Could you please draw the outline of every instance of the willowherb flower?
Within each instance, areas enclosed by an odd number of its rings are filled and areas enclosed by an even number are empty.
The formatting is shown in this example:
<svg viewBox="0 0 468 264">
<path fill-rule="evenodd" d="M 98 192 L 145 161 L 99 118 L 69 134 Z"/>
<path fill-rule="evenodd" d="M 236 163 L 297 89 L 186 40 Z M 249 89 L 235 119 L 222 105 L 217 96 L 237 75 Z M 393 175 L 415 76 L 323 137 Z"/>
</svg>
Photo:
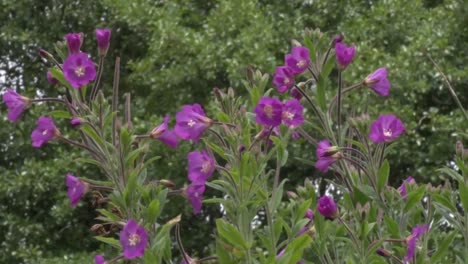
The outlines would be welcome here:
<svg viewBox="0 0 468 264">
<path fill-rule="evenodd" d="M 296 235 L 298 236 L 303 234 L 309 231 L 310 229 L 311 224 L 313 223 L 314 217 L 313 211 L 311 209 L 307 209 L 306 214 L 305 212 L 304 218 L 310 219 L 309 220 L 309 221 L 304 227 L 300 229 L 299 233 Z"/>
<path fill-rule="evenodd" d="M 386 68 L 383 67 L 378 69 L 365 78 L 364 83 L 366 85 L 376 92 L 378 94 L 382 96 L 388 96 L 391 84 L 387 78 L 387 72 Z"/>
<path fill-rule="evenodd" d="M 205 149 L 201 151 L 195 151 L 188 153 L 187 157 L 188 161 L 188 177 L 191 182 L 196 183 L 205 184 L 209 177 L 211 177 L 213 173 L 215 168 L 215 164 L 213 159 Z"/>
<path fill-rule="evenodd" d="M 375 143 L 388 142 L 398 138 L 401 134 L 405 132 L 405 128 L 403 124 L 400 119 L 398 119 L 395 115 L 390 114 L 386 115 L 381 115 L 371 124 L 369 138 Z"/>
<path fill-rule="evenodd" d="M 409 176 L 408 178 L 404 180 L 400 187 L 399 186 L 398 191 L 402 197 L 405 202 L 407 198 L 407 192 L 406 185 L 409 184 L 414 184 L 416 183 L 413 177 Z"/>
<path fill-rule="evenodd" d="M 51 72 L 49 70 L 47 73 L 47 79 L 49 83 L 49 84 L 54 85 L 55 85 L 59 82 L 58 81 L 55 77 L 54 78 Z"/>
<path fill-rule="evenodd" d="M 412 231 L 411 235 L 406 238 L 407 250 L 407 252 L 404 259 L 405 262 L 411 262 L 415 254 L 417 243 L 420 237 L 428 230 L 429 226 L 427 225 L 416 225 L 412 230 Z"/>
<path fill-rule="evenodd" d="M 292 70 L 293 74 L 300 74 L 307 70 L 307 69 L 310 64 L 310 60 L 309 51 L 306 47 L 298 46 L 292 48 L 291 54 L 287 54 L 285 57 L 285 61 L 286 65 L 287 66 Z"/>
<path fill-rule="evenodd" d="M 29 98 L 22 96 L 14 91 L 13 89 L 7 89 L 7 90 L 3 95 L 3 100 L 6 105 L 8 109 L 8 112 L 7 117 L 10 122 L 15 122 L 19 119 L 26 108 L 28 107 L 30 100 Z"/>
<path fill-rule="evenodd" d="M 294 78 L 294 74 L 291 68 L 290 68 L 286 66 L 279 66 L 278 68 L 277 66 L 273 77 L 273 84 L 278 88 L 278 92 L 283 93 L 289 89 L 294 83 L 295 82 Z"/>
<path fill-rule="evenodd" d="M 176 118 L 175 133 L 182 139 L 187 140 L 189 139 L 198 142 L 205 130 L 209 128 L 213 123 L 211 119 L 207 117 L 202 107 L 198 104 L 191 105 L 183 105 L 181 111 L 176 114 Z"/>
<path fill-rule="evenodd" d="M 315 166 L 318 169 L 323 172 L 327 172 L 329 167 L 336 161 L 342 158 L 342 154 L 339 151 L 338 147 L 334 146 L 332 146 L 328 140 L 323 140 L 318 143 L 318 146 L 316 150 L 316 155 L 318 160 L 316 161 Z"/>
<path fill-rule="evenodd" d="M 68 173 L 66 177 L 66 185 L 68 189 L 67 191 L 67 195 L 70 200 L 70 205 L 73 209 L 77 205 L 80 199 L 84 196 L 88 189 L 88 184 L 82 181 L 78 178 L 74 176 L 70 173 Z"/>
<path fill-rule="evenodd" d="M 306 211 L 305 218 L 308 218 L 310 220 L 314 220 L 314 215 L 312 210 L 310 209 L 309 209 Z"/>
<path fill-rule="evenodd" d="M 99 54 L 100 56 L 104 56 L 106 55 L 110 44 L 111 30 L 106 28 L 102 29 L 96 29 L 95 33 L 98 46 Z"/>
<path fill-rule="evenodd" d="M 338 210 L 335 201 L 331 197 L 324 195 L 318 199 L 317 206 L 317 210 L 320 214 L 326 218 L 333 219 L 337 217 Z"/>
<path fill-rule="evenodd" d="M 254 110 L 256 117 L 256 122 L 261 125 L 266 126 L 271 126 L 275 127 L 281 125 L 282 115 L 282 111 L 283 105 L 279 99 L 275 98 L 266 97 L 262 97 L 259 101 Z"/>
<path fill-rule="evenodd" d="M 132 259 L 137 258 L 143 256 L 147 243 L 147 233 L 144 227 L 139 226 L 137 222 L 131 219 L 130 218 L 120 233 L 120 242 L 122 246 L 125 259 Z"/>
<path fill-rule="evenodd" d="M 31 136 L 33 143 L 32 142 L 33 147 L 39 148 L 41 147 L 49 141 L 56 137 L 60 135 L 60 133 L 56 127 L 52 119 L 48 117 L 40 117 L 38 120 L 36 129 L 32 132 Z"/>
<path fill-rule="evenodd" d="M 347 47 L 346 44 L 345 44 L 341 42 L 337 42 L 335 45 L 335 50 L 336 60 L 338 64 L 340 69 L 343 70 L 351 63 L 354 57 L 355 53 L 355 47 L 353 46 Z"/>
<path fill-rule="evenodd" d="M 81 52 L 80 53 L 70 54 L 66 59 L 63 64 L 63 70 L 65 79 L 70 83 L 73 87 L 78 89 L 87 84 L 91 81 L 95 79 L 96 75 L 96 71 L 94 62 L 90 59 L 88 54 Z"/>
<path fill-rule="evenodd" d="M 83 41 L 82 38 L 83 34 L 81 33 L 70 33 L 65 36 L 69 51 L 70 54 L 75 54 L 80 52 L 80 49 Z"/>
<path fill-rule="evenodd" d="M 193 213 L 198 215 L 201 211 L 202 205 L 203 194 L 205 191 L 205 184 L 200 184 L 196 182 L 189 184 L 185 190 L 185 194 L 187 198 L 191 204 L 193 209 Z"/>
<path fill-rule="evenodd" d="M 293 99 L 292 99 L 285 102 L 282 107 L 282 122 L 286 125 L 292 127 L 297 127 L 301 125 L 304 121 L 303 114 L 304 109 L 299 100 Z"/>
<path fill-rule="evenodd" d="M 94 260 L 95 264 L 106 264 L 106 263 L 105 259 L 103 255 L 96 255 L 94 258 Z"/>
<path fill-rule="evenodd" d="M 156 139 L 161 141 L 163 143 L 172 148 L 176 148 L 178 144 L 178 138 L 176 134 L 173 130 L 168 129 L 168 124 L 170 117 L 169 115 L 166 115 L 163 121 L 163 123 L 154 128 L 150 134 L 150 138 Z"/>
</svg>

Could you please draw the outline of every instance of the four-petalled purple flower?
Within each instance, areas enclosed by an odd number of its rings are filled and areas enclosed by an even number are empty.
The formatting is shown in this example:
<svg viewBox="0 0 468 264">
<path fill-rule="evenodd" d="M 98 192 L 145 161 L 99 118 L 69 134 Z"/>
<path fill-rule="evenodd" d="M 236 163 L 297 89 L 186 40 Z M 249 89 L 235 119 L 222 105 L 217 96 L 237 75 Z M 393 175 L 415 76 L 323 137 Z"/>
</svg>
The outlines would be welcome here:
<svg viewBox="0 0 468 264">
<path fill-rule="evenodd" d="M 191 204 L 193 209 L 193 213 L 198 215 L 201 211 L 202 205 L 203 194 L 205 191 L 205 183 L 194 182 L 187 186 L 185 190 L 185 194 L 187 198 Z"/>
<path fill-rule="evenodd" d="M 181 111 L 176 114 L 176 118 L 175 133 L 182 139 L 187 140 L 189 139 L 197 143 L 205 131 L 207 129 L 213 124 L 212 120 L 206 116 L 205 112 L 199 104 L 195 104 L 191 105 L 183 105 Z"/>
<path fill-rule="evenodd" d="M 320 214 L 326 218 L 331 219 L 333 219 L 337 217 L 338 211 L 336 204 L 332 197 L 331 197 L 324 195 L 318 199 L 317 206 L 317 210 Z"/>
<path fill-rule="evenodd" d="M 283 93 L 287 91 L 294 83 L 295 82 L 293 70 L 287 66 L 278 66 L 280 67 L 276 67 L 276 68 L 273 79 L 273 84 L 278 88 L 278 92 Z"/>
<path fill-rule="evenodd" d="M 68 189 L 67 191 L 67 195 L 70 200 L 70 205 L 73 209 L 77 205 L 80 199 L 84 196 L 88 189 L 88 184 L 82 181 L 78 178 L 74 176 L 70 173 L 69 172 L 66 176 L 66 185 Z"/>
<path fill-rule="evenodd" d="M 305 47 L 299 46 L 292 48 L 291 54 L 287 54 L 285 57 L 285 63 L 291 70 L 293 74 L 300 74 L 307 70 L 307 69 L 310 64 L 309 50 Z"/>
<path fill-rule="evenodd" d="M 376 120 L 371 124 L 369 138 L 375 143 L 388 142 L 398 138 L 401 134 L 405 132 L 405 128 L 403 124 L 400 119 L 398 119 L 395 115 L 390 114 L 386 115 L 380 115 L 377 120 Z"/>
<path fill-rule="evenodd" d="M 335 50 L 336 60 L 338 65 L 341 70 L 344 70 L 352 61 L 354 57 L 355 53 L 355 47 L 353 46 L 347 47 L 346 44 L 345 44 L 341 42 L 337 42 L 335 45 Z"/>
<path fill-rule="evenodd" d="M 316 155 L 318 160 L 316 161 L 315 166 L 318 169 L 323 172 L 327 172 L 329 167 L 336 161 L 342 158 L 342 155 L 337 146 L 332 146 L 328 140 L 323 140 L 318 143 L 318 146 L 316 150 Z"/>
<path fill-rule="evenodd" d="M 94 62 L 90 59 L 88 54 L 81 52 L 80 53 L 70 54 L 66 59 L 63 64 L 63 70 L 65 79 L 70 83 L 73 87 L 78 89 L 87 84 L 91 81 L 95 79 L 96 75 L 96 71 Z"/>
<path fill-rule="evenodd" d="M 163 143 L 172 148 L 176 148 L 178 144 L 178 138 L 174 130 L 168 129 L 168 124 L 170 117 L 169 115 L 166 115 L 163 121 L 163 123 L 154 128 L 150 134 L 150 138 L 156 139 L 161 141 Z"/>
<path fill-rule="evenodd" d="M 386 68 L 383 67 L 378 69 L 374 72 L 365 78 L 364 83 L 364 84 L 368 86 L 378 94 L 382 96 L 388 96 L 391 84 L 387 78 L 387 72 Z"/>
<path fill-rule="evenodd" d="M 283 104 L 282 111 L 282 122 L 288 126 L 293 127 L 297 127 L 301 125 L 304 121 L 303 114 L 304 109 L 299 100 L 293 99 L 292 99 L 287 101 Z"/>
<path fill-rule="evenodd" d="M 147 233 L 144 227 L 139 226 L 137 222 L 131 219 L 125 224 L 123 229 L 120 233 L 120 242 L 122 246 L 125 259 L 132 259 L 137 258 L 143 256 L 145 249 L 147 245 Z"/>
<path fill-rule="evenodd" d="M 6 105 L 8 109 L 8 112 L 7 117 L 10 122 L 16 122 L 21 116 L 24 111 L 27 107 L 30 101 L 30 99 L 26 97 L 22 96 L 14 91 L 13 89 L 7 89 L 7 90 L 3 95 L 3 100 Z"/>
<path fill-rule="evenodd" d="M 38 120 L 36 129 L 32 132 L 31 136 L 33 143 L 32 142 L 33 147 L 39 148 L 41 147 L 49 141 L 56 137 L 60 135 L 60 133 L 56 127 L 52 119 L 48 117 L 40 117 Z"/>
<path fill-rule="evenodd" d="M 412 230 L 412 231 L 411 235 L 406 238 L 407 248 L 407 252 L 404 258 L 405 263 L 406 262 L 411 262 L 414 256 L 415 256 L 416 246 L 419 239 L 428 229 L 430 227 L 427 225 L 416 225 Z"/>
<path fill-rule="evenodd" d="M 205 149 L 201 151 L 195 151 L 188 153 L 187 157 L 188 161 L 188 176 L 189 180 L 195 183 L 205 184 L 205 183 L 212 175 L 214 171 L 215 167 L 214 160 Z"/>
<path fill-rule="evenodd" d="M 413 177 L 409 176 L 408 178 L 404 180 L 400 187 L 399 186 L 398 191 L 402 197 L 405 202 L 407 198 L 407 192 L 406 185 L 411 184 L 415 184 L 416 182 Z"/>
<path fill-rule="evenodd" d="M 266 97 L 262 97 L 259 101 L 254 110 L 256 117 L 256 122 L 261 125 L 266 126 L 270 126 L 275 127 L 280 125 L 282 120 L 283 105 L 279 99 L 275 98 Z"/>
</svg>

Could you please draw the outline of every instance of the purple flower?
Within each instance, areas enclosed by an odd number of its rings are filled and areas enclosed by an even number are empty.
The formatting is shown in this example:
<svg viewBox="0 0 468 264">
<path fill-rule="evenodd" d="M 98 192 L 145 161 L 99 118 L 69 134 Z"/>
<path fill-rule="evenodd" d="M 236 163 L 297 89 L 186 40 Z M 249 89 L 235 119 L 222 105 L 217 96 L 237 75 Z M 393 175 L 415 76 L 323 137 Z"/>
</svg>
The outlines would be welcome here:
<svg viewBox="0 0 468 264">
<path fill-rule="evenodd" d="M 70 173 L 68 173 L 66 177 L 66 185 L 68 189 L 67 194 L 67 195 L 70 200 L 70 205 L 73 209 L 77 205 L 79 201 L 84 195 L 87 192 L 88 188 L 88 184 L 82 181 Z"/>
<path fill-rule="evenodd" d="M 305 214 L 304 218 L 308 218 L 309 220 L 309 221 L 304 227 L 300 229 L 299 233 L 296 235 L 299 236 L 309 231 L 311 225 L 314 219 L 314 215 L 312 210 L 308 209 Z"/>
<path fill-rule="evenodd" d="M 323 172 L 327 172 L 329 167 L 337 160 L 341 158 L 342 156 L 340 152 L 338 151 L 338 147 L 334 146 L 331 146 L 330 142 L 327 140 L 323 140 L 318 143 L 318 146 L 316 150 L 317 162 L 315 163 L 315 167 L 321 171 Z"/>
<path fill-rule="evenodd" d="M 106 263 L 105 259 L 103 255 L 96 255 L 94 259 L 95 263 L 96 264 L 106 264 Z"/>
<path fill-rule="evenodd" d="M 150 134 L 150 138 L 156 139 L 159 140 L 168 146 L 172 148 L 176 148 L 178 144 L 178 138 L 176 134 L 173 130 L 169 130 L 168 128 L 168 124 L 170 117 L 169 115 L 166 115 L 164 119 L 162 124 L 161 124 L 155 128 L 154 128 Z"/>
<path fill-rule="evenodd" d="M 66 34 L 65 38 L 69 49 L 69 53 L 71 54 L 75 54 L 80 52 L 80 50 L 82 43 L 82 33 L 68 33 L 70 34 Z"/>
<path fill-rule="evenodd" d="M 30 99 L 26 97 L 24 97 L 17 93 L 12 89 L 7 89 L 7 90 L 3 95 L 3 100 L 6 105 L 8 109 L 8 113 L 7 117 L 10 122 L 16 122 L 20 117 L 28 105 L 30 101 Z"/>
<path fill-rule="evenodd" d="M 195 151 L 188 153 L 187 157 L 188 161 L 188 176 L 189 180 L 195 183 L 204 184 L 207 180 L 213 174 L 215 166 L 213 158 L 212 158 L 205 149 L 201 151 Z"/>
<path fill-rule="evenodd" d="M 276 98 L 262 97 L 255 108 L 254 111 L 256 115 L 256 122 L 261 125 L 266 126 L 271 126 L 275 127 L 281 125 L 282 115 L 282 104 L 280 100 Z"/>
<path fill-rule="evenodd" d="M 291 133 L 292 138 L 296 140 L 300 139 L 301 137 L 300 133 L 297 133 L 299 132 L 293 130 Z"/>
<path fill-rule="evenodd" d="M 139 226 L 137 222 L 131 219 L 126 223 L 123 229 L 120 233 L 120 242 L 122 246 L 125 259 L 133 259 L 139 257 L 143 255 L 147 244 L 147 234 L 144 227 Z"/>
<path fill-rule="evenodd" d="M 294 74 L 291 68 L 290 68 L 286 66 L 278 66 L 280 67 L 276 67 L 276 68 L 273 79 L 273 84 L 278 88 L 278 92 L 283 93 L 291 87 L 294 83 Z"/>
<path fill-rule="evenodd" d="M 331 197 L 324 195 L 318 199 L 317 208 L 320 214 L 326 218 L 334 219 L 337 215 L 337 207 L 334 201 Z"/>
<path fill-rule="evenodd" d="M 290 95 L 294 98 L 298 100 L 301 100 L 302 99 L 302 95 L 296 88 L 292 88 L 290 92 Z"/>
<path fill-rule="evenodd" d="M 81 53 L 70 54 L 66 59 L 63 64 L 64 77 L 73 87 L 78 89 L 87 84 L 91 81 L 95 79 L 96 73 L 94 62 L 89 58 L 88 54 L 80 52 Z"/>
<path fill-rule="evenodd" d="M 409 176 L 408 178 L 404 180 L 400 187 L 399 186 L 398 190 L 404 201 L 406 201 L 407 197 L 407 192 L 406 185 L 409 184 L 414 184 L 416 183 L 413 177 Z"/>
<path fill-rule="evenodd" d="M 295 47 L 293 47 L 292 50 L 291 54 L 287 54 L 285 57 L 285 61 L 287 66 L 292 70 L 293 74 L 300 74 L 304 72 L 308 67 L 310 64 L 309 50 L 305 47 L 299 46 Z"/>
<path fill-rule="evenodd" d="M 60 134 L 54 123 L 52 119 L 48 117 L 40 117 L 38 120 L 36 129 L 32 132 L 31 136 L 33 143 L 32 142 L 33 147 L 39 148 L 55 137 L 60 135 Z"/>
<path fill-rule="evenodd" d="M 195 141 L 193 142 L 198 142 L 205 130 L 210 127 L 213 123 L 213 121 L 205 115 L 205 112 L 199 104 L 195 104 L 191 105 L 183 105 L 181 111 L 176 114 L 176 118 L 175 133 L 181 138 L 185 140 L 189 139 Z"/>
<path fill-rule="evenodd" d="M 99 55 L 101 56 L 105 56 L 109 47 L 110 43 L 111 31 L 110 29 L 105 28 L 103 29 L 96 29 L 95 34 L 96 32 L 96 37 L 99 50 Z"/>
<path fill-rule="evenodd" d="M 310 220 L 314 220 L 314 215 L 312 210 L 310 209 L 309 208 L 306 212 L 305 216 L 304 217 L 309 219 Z"/>
<path fill-rule="evenodd" d="M 376 120 L 371 124 L 369 138 L 375 143 L 388 142 L 398 138 L 401 134 L 405 132 L 405 128 L 403 124 L 400 119 L 399 119 L 394 115 L 391 114 L 387 115 L 380 115 L 377 120 Z"/>
<path fill-rule="evenodd" d="M 205 183 L 201 184 L 194 182 L 196 183 L 191 183 L 186 189 L 186 195 L 188 199 L 192 206 L 194 215 L 195 214 L 199 214 L 201 212 L 202 204 L 202 197 L 205 190 L 205 185 L 203 184 Z"/>
<path fill-rule="evenodd" d="M 58 81 L 55 77 L 54 78 L 51 72 L 49 70 L 47 73 L 47 79 L 49 83 L 49 84 L 54 85 L 55 85 L 59 82 Z"/>
<path fill-rule="evenodd" d="M 335 43 L 335 48 L 336 60 L 341 70 L 344 70 L 352 61 L 354 57 L 355 53 L 355 47 L 353 46 L 347 47 L 346 44 L 339 42 Z"/>
<path fill-rule="evenodd" d="M 407 247 L 407 251 L 406 255 L 404 259 L 405 262 L 410 262 L 413 258 L 415 256 L 415 252 L 418 239 L 428 230 L 428 225 L 418 225 L 412 229 L 412 232 L 410 236 L 406 238 Z"/>
<path fill-rule="evenodd" d="M 335 43 L 340 43 L 342 42 L 344 37 L 342 37 L 344 36 L 340 34 L 336 36 L 335 36 L 333 40 L 333 45 L 337 44 Z"/>
<path fill-rule="evenodd" d="M 82 122 L 81 118 L 77 117 L 74 117 L 70 122 L 71 126 L 76 127 L 80 126 L 82 123 Z"/>
<path fill-rule="evenodd" d="M 294 99 L 292 99 L 287 101 L 283 104 L 282 111 L 282 119 L 283 123 L 291 127 L 297 127 L 301 125 L 304 121 L 304 119 L 302 115 L 303 113 L 303 107 L 298 100 Z"/>
<path fill-rule="evenodd" d="M 368 86 L 372 89 L 378 94 L 382 96 L 388 96 L 391 84 L 387 78 L 387 72 L 386 68 L 383 67 L 378 69 L 364 79 L 364 84 Z"/>
</svg>

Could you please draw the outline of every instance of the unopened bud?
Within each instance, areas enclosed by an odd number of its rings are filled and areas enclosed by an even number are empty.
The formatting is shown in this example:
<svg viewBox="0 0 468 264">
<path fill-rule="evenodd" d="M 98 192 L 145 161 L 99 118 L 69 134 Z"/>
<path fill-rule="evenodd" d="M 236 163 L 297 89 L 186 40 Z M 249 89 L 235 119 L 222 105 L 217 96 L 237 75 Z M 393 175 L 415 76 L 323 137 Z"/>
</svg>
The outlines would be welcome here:
<svg viewBox="0 0 468 264">
<path fill-rule="evenodd" d="M 380 248 L 376 250 L 376 253 L 381 256 L 384 257 L 390 257 L 391 255 L 391 253 L 387 250 Z"/>
<path fill-rule="evenodd" d="M 294 39 L 290 41 L 292 42 L 291 43 L 293 47 L 295 47 L 302 46 L 300 42 Z"/>
<path fill-rule="evenodd" d="M 96 31 L 95 31 L 98 47 L 99 55 L 102 56 L 106 56 L 110 43 L 111 31 L 112 30 L 104 28 L 106 29 L 96 29 Z"/>
<path fill-rule="evenodd" d="M 333 40 L 333 45 L 335 45 L 337 43 L 341 43 L 343 41 L 344 37 L 342 34 L 338 34 L 340 35 L 335 36 Z"/>
<path fill-rule="evenodd" d="M 456 153 L 456 155 L 460 157 L 463 157 L 464 153 L 464 146 L 462 142 L 461 141 L 457 141 L 456 144 L 456 149 L 455 147 Z"/>
<path fill-rule="evenodd" d="M 49 59 L 53 57 L 52 56 L 50 53 L 45 50 L 41 48 L 39 50 L 39 56 L 45 59 Z"/>
<path fill-rule="evenodd" d="M 173 188 L 175 185 L 172 181 L 163 179 L 161 180 L 159 180 L 159 184 L 163 185 L 164 186 L 169 188 Z"/>
<path fill-rule="evenodd" d="M 227 93 L 230 98 L 234 98 L 235 94 L 234 93 L 234 89 L 230 87 L 229 86 L 228 91 Z"/>
<path fill-rule="evenodd" d="M 47 79 L 49 83 L 49 84 L 54 85 L 55 85 L 59 82 L 58 81 L 55 77 L 54 78 L 51 72 L 49 70 L 47 73 Z"/>
<path fill-rule="evenodd" d="M 238 149 L 239 153 L 243 153 L 244 152 L 246 148 L 245 145 L 241 144 L 243 145 L 240 145 Z"/>
<path fill-rule="evenodd" d="M 213 92 L 215 96 L 219 101 L 223 101 L 226 96 L 227 95 L 218 88 L 216 86 L 213 90 Z"/>
<path fill-rule="evenodd" d="M 291 191 L 287 191 L 286 194 L 288 198 L 293 199 L 297 199 L 298 197 L 298 196 L 295 192 Z"/>
<path fill-rule="evenodd" d="M 82 124 L 82 120 L 78 117 L 74 117 L 70 122 L 71 126 L 73 127 L 77 127 L 81 125 Z"/>
</svg>

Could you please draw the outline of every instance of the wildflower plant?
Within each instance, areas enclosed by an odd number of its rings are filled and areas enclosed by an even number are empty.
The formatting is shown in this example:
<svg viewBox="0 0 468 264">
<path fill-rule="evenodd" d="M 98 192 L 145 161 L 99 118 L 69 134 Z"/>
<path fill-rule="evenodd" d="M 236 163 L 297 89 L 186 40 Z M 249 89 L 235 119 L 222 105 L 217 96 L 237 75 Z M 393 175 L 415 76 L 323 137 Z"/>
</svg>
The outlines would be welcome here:
<svg viewBox="0 0 468 264">
<path fill-rule="evenodd" d="M 272 77 L 257 70 L 244 83 L 249 97 L 239 97 L 231 87 L 225 92 L 215 87 L 213 102 L 206 107 L 194 102 L 181 106 L 175 117 L 175 127 L 170 126 L 171 115 L 165 115 L 161 124 L 145 134 L 137 134 L 132 123 L 130 94 L 126 94 L 123 114 L 119 109 L 119 88 L 120 58 L 115 58 L 113 91 L 103 91 L 101 81 L 111 37 L 110 29 L 96 29 L 98 63 L 83 44 L 83 33 L 66 34 L 68 56 L 57 60 L 51 53 L 41 50 L 40 54 L 51 66 L 46 75 L 50 83 L 65 87 L 65 92 L 58 98 L 25 98 L 9 88 L 2 97 L 9 110 L 8 119 L 16 123 L 24 111 L 36 102 L 58 103 L 64 109 L 42 114 L 31 136 L 33 148 L 47 147 L 51 141 L 69 144 L 85 152 L 79 162 L 96 165 L 107 179 L 99 180 L 91 175 L 75 175 L 71 172 L 64 176 L 71 207 L 77 206 L 85 195 L 93 195 L 98 201 L 96 225 L 109 227 L 97 239 L 107 246 L 106 254 L 99 253 L 93 258 L 96 263 L 192 263 L 429 263 L 468 258 L 468 199 L 468 170 L 465 164 L 468 155 L 461 142 L 457 146 L 456 168 L 444 168 L 440 171 L 451 176 L 458 188 L 453 188 L 448 184 L 437 188 L 420 183 L 410 176 L 398 189 L 388 184 L 391 173 L 387 152 L 403 138 L 407 129 L 396 113 L 388 113 L 370 118 L 364 108 L 344 109 L 345 94 L 369 92 L 361 87 L 369 87 L 378 96 L 387 97 L 391 91 L 391 71 L 383 67 L 345 88 L 346 68 L 351 67 L 359 54 L 358 45 L 345 45 L 343 36 L 328 38 L 319 31 L 306 31 L 303 41 L 295 41 L 290 53 L 285 55 L 284 65 L 278 66 Z M 216 220 L 216 230 L 207 235 L 215 237 L 209 256 L 194 256 L 184 247 L 181 237 L 191 237 L 189 233 L 180 234 L 180 225 L 189 220 L 174 214 L 168 222 L 159 217 L 174 196 L 182 196 L 192 206 L 194 217 L 204 214 L 204 204 L 218 205 L 223 216 Z M 193 148 L 187 155 L 187 174 L 177 176 L 185 179 L 186 185 L 176 186 L 168 179 L 153 179 L 148 174 L 148 166 L 156 159 L 164 158 L 164 149 L 158 157 L 148 157 L 148 150 L 154 140 L 162 141 L 162 147 L 177 148 L 181 141 L 186 141 Z M 287 188 L 288 176 L 281 171 L 290 158 L 289 146 L 293 139 L 301 145 L 310 144 L 316 151 L 311 153 L 305 166 L 334 176 L 328 181 L 314 182 L 308 179 L 294 190 Z M 54 119 L 65 119 L 77 133 L 65 133 L 55 124 Z M 462 243 L 465 252 L 448 251 L 450 243 Z M 207 189 L 214 190 L 215 196 L 204 196 Z M 328 186 L 327 192 L 321 191 L 319 186 Z M 455 206 L 461 200 L 462 210 Z"/>
</svg>

